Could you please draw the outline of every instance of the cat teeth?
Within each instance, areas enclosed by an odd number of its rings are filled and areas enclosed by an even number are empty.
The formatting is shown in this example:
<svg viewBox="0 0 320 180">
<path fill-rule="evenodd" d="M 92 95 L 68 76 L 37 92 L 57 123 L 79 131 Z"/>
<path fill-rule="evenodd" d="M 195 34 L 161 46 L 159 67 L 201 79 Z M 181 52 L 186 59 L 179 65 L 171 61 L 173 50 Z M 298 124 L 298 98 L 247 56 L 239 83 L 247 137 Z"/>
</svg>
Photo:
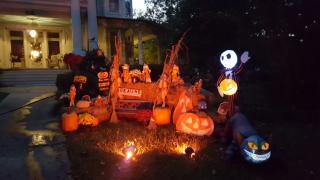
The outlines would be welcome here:
<svg viewBox="0 0 320 180">
<path fill-rule="evenodd" d="M 269 152 L 265 154 L 261 155 L 252 153 L 245 149 L 244 148 L 245 153 L 249 156 L 254 160 L 258 162 L 264 161 L 270 158 L 271 154 L 271 152 Z"/>
</svg>

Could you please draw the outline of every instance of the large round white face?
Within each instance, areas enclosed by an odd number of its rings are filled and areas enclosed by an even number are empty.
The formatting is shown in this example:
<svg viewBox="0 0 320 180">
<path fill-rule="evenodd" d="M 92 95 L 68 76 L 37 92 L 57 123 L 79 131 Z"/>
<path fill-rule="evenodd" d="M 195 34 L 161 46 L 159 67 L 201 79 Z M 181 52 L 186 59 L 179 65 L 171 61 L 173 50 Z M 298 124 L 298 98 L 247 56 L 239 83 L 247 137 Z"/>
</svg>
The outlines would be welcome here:
<svg viewBox="0 0 320 180">
<path fill-rule="evenodd" d="M 223 52 L 220 57 L 220 61 L 224 67 L 230 69 L 234 67 L 237 63 L 237 57 L 236 53 L 232 50 L 227 50 Z"/>
</svg>

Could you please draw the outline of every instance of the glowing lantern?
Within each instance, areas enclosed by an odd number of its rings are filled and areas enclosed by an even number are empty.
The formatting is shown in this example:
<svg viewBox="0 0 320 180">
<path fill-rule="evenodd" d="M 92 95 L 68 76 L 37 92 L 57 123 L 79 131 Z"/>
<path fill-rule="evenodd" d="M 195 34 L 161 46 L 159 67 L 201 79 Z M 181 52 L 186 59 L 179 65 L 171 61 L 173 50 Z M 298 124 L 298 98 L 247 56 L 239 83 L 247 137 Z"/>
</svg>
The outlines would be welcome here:
<svg viewBox="0 0 320 180">
<path fill-rule="evenodd" d="M 78 129 L 78 115 L 74 112 L 70 112 L 72 113 L 65 113 L 62 115 L 62 119 L 61 126 L 63 131 L 65 132 L 69 132 L 74 131 Z"/>
<path fill-rule="evenodd" d="M 230 79 L 224 79 L 220 84 L 218 88 L 220 94 L 221 93 L 222 93 L 226 95 L 232 95 L 236 93 L 238 88 L 238 86 L 236 82 L 234 80 Z"/>
<path fill-rule="evenodd" d="M 35 38 L 37 35 L 37 31 L 35 30 L 30 30 L 29 33 L 30 37 Z"/>
<path fill-rule="evenodd" d="M 222 65 L 226 68 L 231 69 L 237 64 L 237 57 L 236 53 L 232 50 L 227 50 L 223 52 L 220 57 L 220 61 Z"/>
</svg>

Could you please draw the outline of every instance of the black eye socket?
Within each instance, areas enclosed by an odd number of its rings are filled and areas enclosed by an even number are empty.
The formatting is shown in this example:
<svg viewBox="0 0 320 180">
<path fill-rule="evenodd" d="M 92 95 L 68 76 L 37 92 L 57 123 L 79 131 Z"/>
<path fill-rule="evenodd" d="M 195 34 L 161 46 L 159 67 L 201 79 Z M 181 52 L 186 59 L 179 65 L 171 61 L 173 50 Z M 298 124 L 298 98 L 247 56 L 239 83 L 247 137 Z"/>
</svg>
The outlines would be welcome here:
<svg viewBox="0 0 320 180">
<path fill-rule="evenodd" d="M 222 56 L 221 59 L 224 60 L 224 56 Z"/>
<path fill-rule="evenodd" d="M 231 54 L 227 54 L 226 58 L 227 56 L 227 59 L 230 59 L 231 58 Z"/>
</svg>

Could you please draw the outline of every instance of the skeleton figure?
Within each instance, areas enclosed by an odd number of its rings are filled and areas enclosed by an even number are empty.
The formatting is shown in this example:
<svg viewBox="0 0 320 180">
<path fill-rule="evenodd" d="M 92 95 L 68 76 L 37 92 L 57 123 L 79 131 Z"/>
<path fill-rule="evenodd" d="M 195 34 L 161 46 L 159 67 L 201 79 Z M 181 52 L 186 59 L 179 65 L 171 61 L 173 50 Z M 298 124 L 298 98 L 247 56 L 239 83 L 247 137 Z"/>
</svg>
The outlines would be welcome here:
<svg viewBox="0 0 320 180">
<path fill-rule="evenodd" d="M 241 56 L 240 61 L 241 59 L 241 64 L 237 67 L 235 67 L 237 63 L 238 59 L 237 54 L 232 50 L 226 50 L 221 54 L 220 59 L 221 64 L 225 67 L 224 73 L 221 74 L 217 82 L 217 86 L 219 94 L 220 94 L 222 98 L 224 95 L 220 87 L 220 83 L 225 79 L 230 79 L 235 81 L 236 82 L 237 82 L 237 78 L 236 75 L 240 73 L 243 68 L 243 65 L 250 59 L 248 51 L 245 51 Z M 230 108 L 230 114 L 232 117 L 233 112 L 236 93 L 234 94 L 229 96 L 228 98 L 230 103 L 231 103 Z"/>
<path fill-rule="evenodd" d="M 162 102 L 162 107 L 165 107 L 166 104 L 165 104 L 168 91 L 168 79 L 166 74 L 164 74 L 160 77 L 160 81 L 158 87 L 160 89 Z"/>
<path fill-rule="evenodd" d="M 142 72 L 144 76 L 146 84 L 147 83 L 151 83 L 151 77 L 150 76 L 151 70 L 150 70 L 148 65 L 146 64 L 144 64 L 143 67 L 143 71 Z"/>
<path fill-rule="evenodd" d="M 75 85 L 72 84 L 70 87 L 69 96 L 70 101 L 70 105 L 68 106 L 72 107 L 70 106 L 75 106 L 75 102 L 76 90 Z"/>
</svg>

